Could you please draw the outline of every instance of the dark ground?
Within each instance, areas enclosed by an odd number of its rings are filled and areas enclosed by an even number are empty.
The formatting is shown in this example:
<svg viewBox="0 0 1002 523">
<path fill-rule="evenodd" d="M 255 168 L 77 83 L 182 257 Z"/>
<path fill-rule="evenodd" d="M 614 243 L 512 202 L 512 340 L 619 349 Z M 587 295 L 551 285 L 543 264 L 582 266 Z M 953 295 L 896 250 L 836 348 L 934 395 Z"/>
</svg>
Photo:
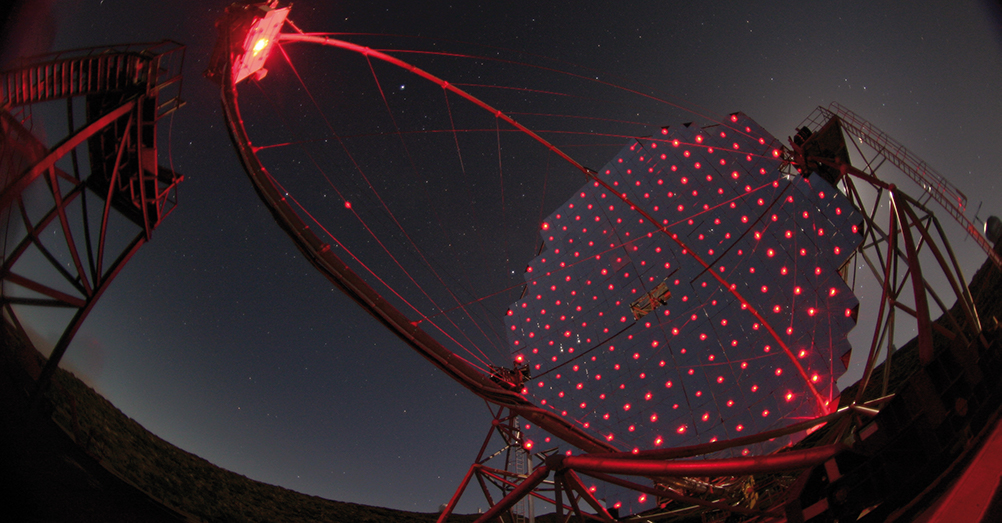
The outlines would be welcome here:
<svg viewBox="0 0 1002 523">
<path fill-rule="evenodd" d="M 103 468 L 94 457 L 86 453 L 50 419 L 38 415 L 28 422 L 25 418 L 25 393 L 18 386 L 24 373 L 11 362 L 12 355 L 4 349 L 0 382 L 0 454 L 0 506 L 5 520 L 15 522 L 57 522 L 66 521 L 169 522 L 186 521 L 186 517 L 156 503 Z"/>
<path fill-rule="evenodd" d="M 258 482 L 215 466 L 164 441 L 142 428 L 70 373 L 60 370 L 36 414 L 26 417 L 29 375 L 38 375 L 43 357 L 24 345 L 5 322 L 0 342 L 0 521 L 61 523 L 78 522 L 314 522 L 388 522 L 415 523 L 434 522 L 438 514 L 414 513 L 329 500 Z M 470 522 L 477 516 L 456 515 L 449 521 Z"/>
</svg>

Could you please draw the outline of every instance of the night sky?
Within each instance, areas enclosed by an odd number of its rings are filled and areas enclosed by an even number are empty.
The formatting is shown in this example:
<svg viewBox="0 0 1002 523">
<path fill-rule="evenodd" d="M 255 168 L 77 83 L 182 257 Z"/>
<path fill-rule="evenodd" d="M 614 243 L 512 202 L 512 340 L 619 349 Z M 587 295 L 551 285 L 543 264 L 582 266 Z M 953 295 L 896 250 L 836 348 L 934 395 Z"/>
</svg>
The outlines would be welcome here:
<svg viewBox="0 0 1002 523">
<path fill-rule="evenodd" d="M 22 9 L 21 28 L 31 27 L 23 44 L 34 52 L 169 38 L 187 45 L 183 98 L 189 103 L 174 116 L 167 150 L 167 121 L 161 127 L 161 152 L 184 177 L 177 208 L 114 282 L 71 345 L 64 362 L 132 418 L 171 443 L 247 477 L 336 500 L 430 512 L 449 499 L 478 450 L 491 420 L 484 402 L 443 375 L 358 308 L 313 269 L 274 222 L 249 185 L 227 135 L 216 87 L 201 77 L 216 37 L 213 24 L 228 2 L 138 1 L 38 1 Z M 342 38 L 376 47 L 437 49 L 540 63 L 602 81 L 632 86 L 714 119 L 741 110 L 783 141 L 815 107 L 835 100 L 867 118 L 932 165 L 968 195 L 971 211 L 983 202 L 980 218 L 1002 213 L 1001 178 L 996 157 L 1002 138 L 1002 11 L 995 2 L 843 2 L 695 2 L 577 3 L 505 2 L 478 6 L 440 2 L 303 2 L 296 2 L 289 17 L 305 31 L 356 33 Z M 637 97 L 611 91 L 590 95 L 570 100 L 577 113 L 602 115 L 581 130 L 615 134 L 613 120 L 642 121 L 651 133 L 660 126 L 707 119 L 663 104 L 632 106 Z M 295 65 L 317 85 L 338 81 L 337 65 L 311 63 L 312 53 L 288 46 Z M 482 83 L 522 87 L 535 79 L 510 75 L 504 62 L 481 60 Z M 471 76 L 453 63 L 415 55 L 433 73 L 449 81 Z M 972 241 L 954 240 L 968 278 L 984 258 Z M 461 513 L 487 507 L 482 496 L 470 490 L 458 507 Z M 608 138 L 607 157 L 585 163 L 597 169 L 628 140 Z M 51 345 L 60 333 L 41 322 L 30 327 Z M 558 86 L 566 94 L 593 85 L 575 77 Z M 503 91 L 480 90 L 479 95 L 505 109 Z M 340 102 L 345 91 L 316 88 L 315 95 Z M 536 106 L 538 113 L 567 110 Z M 522 268 L 531 255 L 512 264 Z M 270 74 L 288 72 L 277 65 Z"/>
</svg>

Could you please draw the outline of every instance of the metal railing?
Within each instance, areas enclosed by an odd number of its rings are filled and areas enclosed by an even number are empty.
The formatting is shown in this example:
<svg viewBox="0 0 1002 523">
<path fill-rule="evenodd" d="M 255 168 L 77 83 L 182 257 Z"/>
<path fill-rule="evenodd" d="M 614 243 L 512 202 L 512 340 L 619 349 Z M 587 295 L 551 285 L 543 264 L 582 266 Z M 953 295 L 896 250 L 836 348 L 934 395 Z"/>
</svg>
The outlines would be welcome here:
<svg viewBox="0 0 1002 523">
<path fill-rule="evenodd" d="M 158 118 L 167 114 L 180 106 L 181 71 L 183 64 L 184 46 L 171 41 L 142 45 L 84 49 L 23 59 L 24 64 L 16 69 L 0 72 L 0 106 L 9 108 L 58 99 L 90 94 L 138 89 L 144 92 L 157 92 L 163 94 L 157 113 Z"/>
<path fill-rule="evenodd" d="M 898 142 L 872 124 L 836 102 L 832 102 L 828 108 L 820 107 L 803 122 L 816 131 L 832 118 L 838 118 L 845 132 L 873 149 L 876 153 L 899 169 L 922 189 L 923 193 L 922 201 L 933 199 L 953 217 L 998 266 L 1002 268 L 1002 258 L 994 250 L 991 244 L 987 239 L 964 214 L 967 204 L 967 197 L 938 172 Z"/>
</svg>

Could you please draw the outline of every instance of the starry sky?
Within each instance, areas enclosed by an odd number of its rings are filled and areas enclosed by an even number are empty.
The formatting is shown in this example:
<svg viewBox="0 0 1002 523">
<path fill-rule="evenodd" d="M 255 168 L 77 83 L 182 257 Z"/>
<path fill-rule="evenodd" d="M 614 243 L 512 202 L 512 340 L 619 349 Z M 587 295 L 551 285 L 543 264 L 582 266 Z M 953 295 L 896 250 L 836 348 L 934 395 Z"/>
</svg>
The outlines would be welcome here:
<svg viewBox="0 0 1002 523">
<path fill-rule="evenodd" d="M 161 437 L 216 464 L 252 478 L 327 498 L 415 511 L 432 511 L 448 500 L 478 450 L 491 421 L 485 403 L 443 375 L 339 293 L 310 266 L 274 222 L 249 185 L 228 138 L 215 86 L 202 78 L 215 37 L 214 23 L 228 2 L 86 0 L 50 0 L 23 4 L 14 33 L 22 36 L 4 51 L 32 52 L 169 38 L 187 45 L 183 97 L 188 102 L 161 136 L 161 151 L 186 178 L 180 189 L 180 204 L 112 285 L 72 343 L 64 362 L 130 416 Z M 996 2 L 854 2 L 583 2 L 571 3 L 501 2 L 472 5 L 443 2 L 322 2 L 297 1 L 289 17 L 305 31 L 352 33 L 343 38 L 375 47 L 439 49 L 476 55 L 546 61 L 552 67 L 645 91 L 704 116 L 743 111 L 782 140 L 816 107 L 836 100 L 879 126 L 937 169 L 969 196 L 971 209 L 983 202 L 980 218 L 1002 213 L 1001 176 L 994 153 L 1002 140 L 998 124 L 1002 114 L 1002 10 Z M 581 130 L 612 133 L 613 121 L 642 121 L 651 128 L 702 118 L 668 104 L 633 105 L 638 98 L 607 91 L 570 100 L 577 113 L 599 115 Z M 337 66 L 316 67 L 312 53 L 289 47 L 293 62 L 318 85 L 337 81 Z M 482 60 L 483 83 L 525 87 L 500 61 Z M 971 241 L 956 242 L 969 277 L 983 258 Z M 425 67 L 445 80 L 467 76 L 452 62 L 431 60 Z M 480 494 L 470 491 L 459 505 L 460 513 L 487 507 Z M 39 338 L 54 342 L 59 332 L 43 322 L 31 326 Z M 626 141 L 620 137 L 606 155 L 585 163 L 596 169 Z M 587 84 L 579 79 L 558 86 L 566 94 Z M 505 109 L 504 96 L 495 92 L 498 107 Z"/>
</svg>

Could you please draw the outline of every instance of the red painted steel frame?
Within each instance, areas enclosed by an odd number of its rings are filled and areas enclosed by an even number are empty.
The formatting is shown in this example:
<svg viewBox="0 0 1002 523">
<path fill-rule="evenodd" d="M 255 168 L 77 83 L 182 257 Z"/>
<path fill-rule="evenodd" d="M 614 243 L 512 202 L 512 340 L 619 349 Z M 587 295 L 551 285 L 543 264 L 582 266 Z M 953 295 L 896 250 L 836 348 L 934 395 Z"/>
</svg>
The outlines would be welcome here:
<svg viewBox="0 0 1002 523">
<path fill-rule="evenodd" d="M 763 456 L 698 460 L 633 460 L 621 458 L 591 455 L 569 456 L 556 456 L 548 461 L 551 468 L 566 468 L 583 472 L 596 472 L 610 474 L 622 474 L 652 477 L 710 477 L 764 474 L 808 468 L 831 458 L 846 447 L 840 444 L 818 447 Z"/>
<path fill-rule="evenodd" d="M 967 202 L 967 196 L 930 166 L 888 135 L 869 122 L 864 120 L 851 111 L 836 102 L 832 102 L 828 108 L 817 108 L 820 112 L 829 118 L 838 117 L 844 131 L 878 151 L 889 161 L 915 182 L 923 188 L 923 192 L 940 204 L 979 245 L 998 267 L 1002 267 L 1002 259 L 984 235 L 977 231 L 974 225 L 964 214 Z"/>
<path fill-rule="evenodd" d="M 648 451 L 635 455 L 620 452 L 603 441 L 597 440 L 550 412 L 537 408 L 520 395 L 497 386 L 462 358 L 448 350 L 380 296 L 376 291 L 331 252 L 330 248 L 308 228 L 274 183 L 257 157 L 240 117 L 236 87 L 231 72 L 225 71 L 221 94 L 224 111 L 233 140 L 252 183 L 277 220 L 312 264 L 365 309 L 441 370 L 487 401 L 511 410 L 559 438 L 586 451 L 585 456 L 552 456 L 496 504 L 478 520 L 487 521 L 505 512 L 544 481 L 552 470 L 562 479 L 576 471 L 668 497 L 677 492 L 655 488 L 649 489 L 608 475 L 621 474 L 645 477 L 713 477 L 773 473 L 806 469 L 827 461 L 845 448 L 837 444 L 771 455 L 696 461 L 677 461 L 681 458 L 708 454 L 759 439 L 806 429 L 826 421 L 845 423 L 849 412 L 874 412 L 861 403 L 832 413 L 824 399 L 813 387 L 799 363 L 765 320 L 752 310 L 785 350 L 812 391 L 816 401 L 829 415 L 765 434 L 680 449 Z M 500 111 L 442 79 L 385 53 L 323 35 L 300 34 L 280 34 L 280 41 L 311 43 L 341 48 L 396 65 L 468 100 L 536 140 L 627 204 L 631 201 L 553 145 Z M 915 292 L 916 311 L 907 311 L 918 318 L 920 350 L 924 361 L 931 353 L 929 313 L 924 291 L 924 282 L 918 268 L 918 249 L 928 238 L 928 231 L 915 216 L 906 196 L 900 195 L 892 212 L 892 237 L 901 234 L 906 252 L 902 255 L 913 269 L 911 275 Z M 847 174 L 897 194 L 893 186 L 850 166 L 839 165 L 843 177 Z M 483 486 L 478 463 L 471 468 L 441 518 L 446 519 L 475 473 Z M 733 510 L 748 514 L 749 510 L 677 495 L 678 499 L 721 510 Z M 885 301 L 905 311 L 905 307 L 887 296 L 889 277 L 884 279 Z M 742 303 L 746 303 L 730 284 L 711 271 Z M 669 231 L 640 211 L 648 221 L 670 236 Z M 911 234 L 917 229 L 922 236 L 922 243 L 916 244 Z M 760 515 L 773 515 L 767 511 L 750 511 Z M 556 504 L 562 508 L 558 487 Z M 937 260 L 944 264 L 942 255 L 937 251 Z M 885 397 L 869 404 L 884 402 Z"/>
<path fill-rule="evenodd" d="M 0 195 L 0 210 L 10 220 L 17 210 L 25 235 L 3 254 L 0 277 L 6 285 L 0 301 L 11 322 L 20 327 L 13 306 L 36 306 L 76 309 L 39 373 L 28 405 L 34 409 L 79 328 L 115 277 L 151 235 L 153 229 L 176 207 L 176 186 L 184 177 L 157 167 L 155 127 L 159 119 L 180 107 L 180 71 L 183 64 L 184 45 L 168 41 L 127 47 L 70 51 L 19 69 L 0 73 L 3 139 L 0 145 L 0 166 L 4 171 L 4 187 Z M 15 107 L 67 99 L 70 134 L 48 151 L 9 111 Z M 135 207 L 132 219 L 140 229 L 106 267 L 105 261 L 109 217 L 114 211 L 113 200 L 129 201 Z M 76 149 L 91 141 L 120 130 L 112 159 L 91 157 L 91 172 L 85 176 L 77 165 Z M 19 275 L 19 263 L 32 246 L 44 257 L 62 280 L 51 281 Z M 44 184 L 53 206 L 33 224 L 23 195 L 27 188 Z M 101 223 L 93 242 L 86 203 L 88 189 L 97 193 L 102 183 L 91 183 L 101 176 L 107 176 L 107 191 L 97 195 L 104 200 Z M 57 219 L 70 261 L 68 270 L 52 253 L 40 235 Z M 73 129 L 73 99 L 86 97 L 96 113 L 81 129 Z M 68 175 L 55 165 L 66 156 L 72 156 L 74 172 Z M 13 288 L 26 289 L 44 298 L 9 295 Z M 59 284 L 71 286 L 78 295 L 56 289 Z M 175 94 L 157 100 L 164 90 L 177 89 Z M 74 238 L 73 230 L 83 231 L 83 243 Z M 70 217 L 70 209 L 78 203 L 82 211 Z M 112 104 L 100 106 L 110 92 Z M 81 257 L 80 246 L 86 249 L 87 263 Z"/>
<path fill-rule="evenodd" d="M 18 177 L 16 181 L 6 187 L 0 195 L 0 209 L 7 209 L 13 201 L 17 197 L 33 182 L 43 173 L 52 171 L 56 161 L 62 158 L 79 145 L 105 128 L 119 118 L 127 114 L 135 108 L 136 104 L 135 100 L 129 100 L 72 135 L 63 141 L 44 158 Z"/>
<path fill-rule="evenodd" d="M 558 437 L 571 444 L 590 452 L 606 452 L 618 450 L 606 443 L 590 436 L 554 414 L 534 406 L 522 396 L 499 386 L 477 370 L 464 359 L 447 349 L 384 299 L 331 251 L 330 247 L 308 228 L 275 184 L 258 158 L 244 127 L 237 103 L 237 91 L 228 62 L 221 93 L 224 112 L 233 142 L 258 194 L 269 207 L 274 217 L 312 264 L 333 283 L 408 344 L 449 376 L 479 396 L 492 403 L 509 408 Z M 317 42 L 332 41 L 320 37 Z"/>
<path fill-rule="evenodd" d="M 523 472 L 498 469 L 487 465 L 492 460 L 498 458 L 504 459 L 506 468 L 511 465 L 511 459 L 520 460 L 519 453 L 529 453 L 522 446 L 522 436 L 518 424 L 518 415 L 509 409 L 500 406 L 496 412 L 492 411 L 493 418 L 490 429 L 473 464 L 464 477 L 455 493 L 439 516 L 438 523 L 447 521 L 467 488 L 472 478 L 476 478 L 490 506 L 496 506 L 488 486 L 488 482 L 500 489 L 510 503 L 506 503 L 508 509 L 503 511 L 511 510 L 526 498 L 510 497 L 512 491 L 527 477 Z M 590 491 L 583 486 L 571 470 L 562 479 L 556 479 L 553 483 L 554 496 L 546 498 L 541 489 L 535 489 L 527 495 L 555 506 L 559 515 L 563 510 L 580 513 L 580 509 L 576 506 L 577 500 L 584 500 L 599 516 L 589 516 L 593 519 L 604 521 L 612 521 L 606 510 Z M 501 436 L 504 447 L 490 455 L 484 454 L 496 433 Z M 569 505 L 564 503 L 561 496 L 562 490 L 567 492 Z M 554 451 L 545 451 L 535 455 L 544 458 Z"/>
<path fill-rule="evenodd" d="M 509 409 L 566 442 L 600 457 L 603 463 L 620 473 L 646 476 L 654 470 L 649 462 L 637 462 L 634 457 L 618 453 L 614 447 L 581 431 L 555 414 L 532 405 L 523 396 L 499 387 L 462 358 L 447 349 L 384 299 L 331 251 L 330 247 L 308 228 L 275 184 L 258 158 L 244 127 L 237 102 L 238 96 L 232 73 L 227 70 L 223 76 L 221 94 L 223 109 L 233 141 L 253 185 L 276 219 L 311 263 L 339 288 L 442 371 L 487 401 Z M 532 137 L 600 184 L 605 185 L 595 174 L 537 135 L 498 110 L 447 82 L 389 55 L 360 46 L 328 37 L 297 34 L 281 34 L 281 42 L 306 42 L 343 48 L 392 63 L 431 81 L 479 106 Z M 795 470 L 814 465 L 838 451 L 833 446 L 806 453 L 735 458 L 720 464 L 714 463 L 700 472 L 730 474 L 750 474 L 759 471 Z M 549 473 L 548 466 L 541 466 L 480 519 L 484 522 L 509 509 L 517 500 L 531 492 Z M 696 455 L 717 450 L 717 444 L 699 450 L 693 449 Z M 580 463 L 584 466 L 600 458 L 586 454 Z M 571 465 L 559 464 L 561 470 L 574 470 L 576 462 L 572 460 Z M 826 401 L 814 390 L 815 399 L 827 409 Z M 613 195 L 626 199 L 611 187 L 605 186 Z M 457 493 L 458 498 L 468 481 L 466 477 Z M 662 462 L 666 468 L 673 466 L 673 462 Z M 449 503 L 454 507 L 456 497 Z M 722 281 L 733 292 L 733 287 Z"/>
<path fill-rule="evenodd" d="M 280 41 L 313 43 L 346 49 L 396 65 L 439 85 L 443 88 L 464 98 L 528 135 L 583 173 L 592 181 L 596 182 L 608 192 L 628 205 L 663 234 L 672 239 L 680 248 L 697 262 L 747 309 L 774 339 L 797 371 L 816 402 L 820 412 L 830 413 L 829 400 L 824 398 L 818 391 L 799 360 L 766 318 L 743 297 L 734 285 L 715 271 L 709 271 L 710 265 L 663 224 L 654 218 L 640 206 L 631 201 L 624 192 L 619 191 L 597 175 L 594 171 L 583 166 L 568 155 L 532 131 L 497 109 L 457 87 L 423 70 L 387 54 L 362 46 L 324 36 L 285 33 L 280 35 Z"/>
<path fill-rule="evenodd" d="M 330 248 L 308 228 L 272 181 L 250 142 L 239 113 L 236 86 L 230 73 L 226 73 L 222 89 L 223 107 L 234 143 L 258 193 L 271 209 L 274 216 L 311 262 L 335 284 L 415 349 L 451 377 L 488 401 L 510 408 L 555 436 L 587 452 L 614 452 L 618 449 L 581 431 L 554 414 L 534 406 L 522 396 L 499 387 L 461 358 L 444 347 L 398 310 L 380 297 L 378 293 L 331 252 Z M 606 185 L 590 171 L 548 142 L 500 111 L 451 84 L 399 59 L 371 49 L 328 37 L 282 33 L 279 41 L 305 42 L 342 48 L 386 61 L 438 84 L 472 102 L 529 135 L 596 181 Z M 824 399 L 811 387 L 819 404 L 827 410 L 828 406 Z M 810 383 L 802 367 L 797 364 L 806 383 Z M 619 197 L 626 199 L 608 185 L 607 190 Z M 791 352 L 787 350 L 789 358 L 797 363 Z M 735 293 L 734 287 L 723 281 L 725 285 Z"/>
<path fill-rule="evenodd" d="M 882 268 L 882 292 L 871 347 L 858 390 L 857 402 L 862 397 L 877 361 L 880 335 L 888 306 L 901 310 L 915 318 L 920 361 L 925 364 L 933 359 L 932 333 L 934 329 L 951 338 L 964 335 L 965 330 L 941 303 L 944 313 L 954 326 L 955 330 L 951 331 L 932 321 L 927 293 L 928 285 L 924 277 L 919 256 L 920 246 L 925 246 L 931 251 L 943 275 L 954 292 L 967 321 L 967 331 L 975 337 L 981 336 L 981 324 L 968 289 L 961 275 L 953 272 L 959 268 L 948 240 L 932 213 L 897 187 L 855 167 L 823 158 L 809 157 L 807 161 L 822 163 L 839 170 L 843 179 L 855 178 L 887 193 L 889 207 L 886 256 Z M 897 298 L 896 282 L 892 281 L 897 270 L 893 269 L 895 256 L 904 260 L 907 268 L 906 278 L 910 280 L 914 299 L 914 309 L 902 304 Z M 943 249 L 938 248 L 936 240 L 915 211 L 916 206 L 925 211 L 940 233 Z M 870 229 L 879 229 L 873 219 L 867 218 Z M 942 250 L 948 253 L 954 267 L 949 264 Z M 899 241 L 904 244 L 904 252 L 900 250 Z M 913 231 L 918 233 L 919 242 L 913 236 Z M 887 323 L 893 322 L 891 318 L 886 318 Z"/>
</svg>

